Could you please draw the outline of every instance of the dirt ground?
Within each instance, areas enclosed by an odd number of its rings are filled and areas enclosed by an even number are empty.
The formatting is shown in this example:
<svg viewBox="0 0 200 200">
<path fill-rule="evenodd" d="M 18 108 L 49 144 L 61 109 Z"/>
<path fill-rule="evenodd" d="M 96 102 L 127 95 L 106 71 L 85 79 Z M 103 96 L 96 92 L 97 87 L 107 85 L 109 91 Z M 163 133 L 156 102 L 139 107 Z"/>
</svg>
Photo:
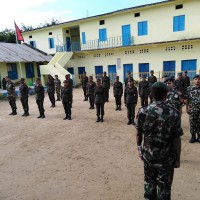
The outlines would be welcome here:
<svg viewBox="0 0 200 200">
<path fill-rule="evenodd" d="M 72 121 L 67 120 L 63 122 L 64 112 L 61 102 L 57 103 L 56 108 L 50 108 L 50 103 L 47 94 L 45 99 L 46 119 L 37 119 L 38 113 L 37 107 L 33 96 L 31 96 L 29 101 L 30 109 L 30 117 L 25 118 L 21 117 L 22 109 L 20 101 L 17 101 L 18 112 L 18 116 L 9 116 L 10 108 L 7 102 L 0 102 L 0 200 L 138 200 L 143 199 L 143 163 L 138 159 L 135 139 L 136 129 L 132 126 L 127 126 L 126 110 L 124 106 L 121 112 L 114 111 L 115 108 L 114 99 L 111 94 L 110 102 L 105 105 L 105 123 L 95 123 L 96 119 L 95 110 L 89 110 L 89 102 L 83 102 L 83 95 L 81 89 L 74 89 L 74 102 L 72 110 Z M 182 155 L 181 168 L 175 170 L 175 174 L 172 195 L 172 200 L 200 200 L 200 145 L 197 143 L 191 145 L 188 142 L 190 136 L 189 133 L 188 116 L 184 112 L 182 121 L 184 132 L 182 147 Z"/>
</svg>

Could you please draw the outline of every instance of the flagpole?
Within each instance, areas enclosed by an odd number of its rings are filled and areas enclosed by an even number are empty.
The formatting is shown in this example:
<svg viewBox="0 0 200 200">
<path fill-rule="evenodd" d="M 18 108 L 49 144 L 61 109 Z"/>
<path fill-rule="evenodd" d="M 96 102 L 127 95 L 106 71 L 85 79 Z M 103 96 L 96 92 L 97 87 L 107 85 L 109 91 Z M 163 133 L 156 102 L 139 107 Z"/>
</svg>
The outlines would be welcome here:
<svg viewBox="0 0 200 200">
<path fill-rule="evenodd" d="M 22 78 L 22 68 L 20 60 L 20 57 L 18 51 L 17 52 L 17 56 L 19 60 L 18 59 L 20 70 L 20 78 Z M 14 21 L 15 31 L 16 41 L 17 47 L 18 49 L 18 44 L 19 44 L 16 31 L 16 24 Z"/>
</svg>

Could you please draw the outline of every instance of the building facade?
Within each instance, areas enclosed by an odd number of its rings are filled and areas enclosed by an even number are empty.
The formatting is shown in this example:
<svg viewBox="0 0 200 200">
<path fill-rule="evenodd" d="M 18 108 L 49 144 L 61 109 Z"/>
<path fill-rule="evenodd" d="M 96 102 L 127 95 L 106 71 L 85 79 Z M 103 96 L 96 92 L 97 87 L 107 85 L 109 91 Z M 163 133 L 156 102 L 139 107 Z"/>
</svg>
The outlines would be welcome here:
<svg viewBox="0 0 200 200">
<path fill-rule="evenodd" d="M 170 0 L 157 3 L 145 5 L 87 18 L 64 23 L 53 26 L 22 33 L 26 42 L 50 54 L 56 54 L 56 52 L 73 52 L 73 55 L 64 67 L 72 74 L 74 74 L 78 82 L 83 71 L 87 71 L 88 75 L 92 75 L 98 77 L 102 75 L 104 70 L 111 75 L 116 74 L 120 76 L 120 80 L 123 81 L 128 71 L 132 72 L 135 79 L 139 79 L 142 74 L 148 74 L 150 70 L 154 70 L 158 77 L 162 77 L 163 73 L 169 73 L 175 75 L 176 72 L 181 71 L 188 70 L 190 78 L 200 70 L 200 27 L 198 25 L 200 1 L 196 0 Z"/>
</svg>

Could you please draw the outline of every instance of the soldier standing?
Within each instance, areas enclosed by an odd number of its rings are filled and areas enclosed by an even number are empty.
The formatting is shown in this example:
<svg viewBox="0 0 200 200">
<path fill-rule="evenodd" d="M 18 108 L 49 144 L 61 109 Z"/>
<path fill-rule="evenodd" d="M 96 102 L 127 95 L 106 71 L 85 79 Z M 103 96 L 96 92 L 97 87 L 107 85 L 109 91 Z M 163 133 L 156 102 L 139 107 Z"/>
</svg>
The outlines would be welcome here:
<svg viewBox="0 0 200 200">
<path fill-rule="evenodd" d="M 187 86 L 185 80 L 182 76 L 182 73 L 178 73 L 178 76 L 174 83 L 177 89 L 181 94 L 181 95 L 183 99 L 186 92 Z"/>
<path fill-rule="evenodd" d="M 117 110 L 121 111 L 121 100 L 123 93 L 123 86 L 121 82 L 119 80 L 119 76 L 116 76 L 116 80 L 113 86 L 113 92 L 115 99 L 116 107 L 115 111 L 117 111 Z"/>
<path fill-rule="evenodd" d="M 44 112 L 45 112 L 43 104 L 44 104 L 44 99 L 45 97 L 44 92 L 44 88 L 41 83 L 41 81 L 38 77 L 36 80 L 35 91 L 35 95 L 36 103 L 37 103 L 40 115 L 36 118 L 45 118 L 45 116 Z"/>
<path fill-rule="evenodd" d="M 109 95 L 110 83 L 110 79 L 106 74 L 106 72 L 104 72 L 104 74 L 102 78 L 102 85 L 104 89 L 105 95 L 105 101 L 108 102 L 109 102 Z"/>
<path fill-rule="evenodd" d="M 157 83 L 157 78 L 158 77 L 154 76 L 154 72 L 152 69 L 150 72 L 150 76 L 148 78 L 149 85 L 150 95 L 150 103 L 154 102 L 153 101 L 152 95 L 151 94 L 151 90 L 152 86 L 156 81 Z"/>
<path fill-rule="evenodd" d="M 70 74 L 68 74 L 64 77 L 66 77 L 66 81 L 69 82 L 69 87 L 71 88 L 72 92 L 72 101 L 71 105 L 72 107 L 73 99 L 73 81 L 70 77 Z"/>
<path fill-rule="evenodd" d="M 135 124 L 134 120 L 135 118 L 135 108 L 137 104 L 138 98 L 138 93 L 137 89 L 134 85 L 134 82 L 133 81 L 129 81 L 127 86 L 125 90 L 125 102 L 127 109 L 127 113 L 128 121 L 127 125 L 133 124 L 134 126 Z"/>
<path fill-rule="evenodd" d="M 180 117 L 179 112 L 175 109 L 167 105 L 164 101 L 167 95 L 168 89 L 164 83 L 158 82 L 153 84 L 152 89 L 152 93 L 154 100 L 154 102 L 148 106 L 140 109 L 137 116 L 138 120 L 137 127 L 137 135 L 136 140 L 138 147 L 139 156 L 144 162 L 144 173 L 145 177 L 144 192 L 144 198 L 151 200 L 162 199 L 171 200 L 171 188 L 173 180 L 174 168 L 180 168 L 181 141 L 180 135 L 181 137 L 183 135 L 183 131 L 180 125 Z M 142 147 L 142 141 L 144 142 Z"/>
<path fill-rule="evenodd" d="M 183 78 L 185 79 L 186 87 L 190 86 L 190 77 L 188 77 L 187 73 L 189 72 L 185 71 L 184 70 L 184 74 Z"/>
<path fill-rule="evenodd" d="M 65 119 L 71 120 L 71 111 L 72 95 L 72 90 L 70 85 L 68 81 L 65 80 L 63 83 L 64 83 L 64 87 L 62 89 L 62 94 L 61 92 L 63 106 L 65 111 L 66 116 L 65 117 L 63 120 L 67 120 Z"/>
<path fill-rule="evenodd" d="M 197 141 L 200 143 L 200 75 L 195 75 L 193 79 L 194 85 L 190 86 L 187 88 L 186 99 L 186 111 L 189 115 L 190 128 L 190 132 L 192 136 L 189 142 L 192 143 L 193 143 Z M 196 137 L 197 134 L 197 139 Z"/>
<path fill-rule="evenodd" d="M 93 80 L 93 78 L 91 75 L 89 78 L 89 81 L 87 85 L 87 95 L 89 98 L 90 108 L 88 109 L 94 109 L 94 107 L 95 93 L 94 95 L 95 91 L 96 84 Z"/>
<path fill-rule="evenodd" d="M 134 81 L 132 75 L 131 77 L 131 72 L 129 72 L 128 71 L 127 76 L 125 80 L 125 89 L 127 87 L 128 83 L 128 81 Z"/>
<path fill-rule="evenodd" d="M 96 122 L 101 122 L 99 121 L 103 122 L 103 118 L 105 113 L 104 111 L 105 97 L 105 92 L 100 79 L 97 79 L 97 81 L 95 91 L 95 101 L 97 114 L 97 118 Z M 101 119 L 100 117 L 101 115 Z"/>
<path fill-rule="evenodd" d="M 12 111 L 9 115 L 17 115 L 16 109 L 17 111 L 16 102 L 15 89 L 15 85 L 11 80 L 9 77 L 6 77 L 7 84 L 6 87 L 7 91 L 7 95 L 9 102 L 9 103 L 11 107 Z"/>
<path fill-rule="evenodd" d="M 57 100 L 55 101 L 60 101 L 60 99 L 61 93 L 60 95 L 61 89 L 61 82 L 59 78 L 58 79 L 58 75 L 55 75 L 55 78 L 54 83 L 57 97 Z"/>
<path fill-rule="evenodd" d="M 48 93 L 49 99 L 52 105 L 51 104 L 51 108 L 54 107 L 55 107 L 55 89 L 54 80 L 52 76 L 50 75 L 48 75 L 47 87 L 47 91 Z"/>
<path fill-rule="evenodd" d="M 149 84 L 147 80 L 146 82 L 146 77 L 144 74 L 142 77 L 142 81 L 139 82 L 139 95 L 141 99 L 141 106 L 143 107 L 148 105 L 148 97 L 150 93 L 149 88 Z"/>
<path fill-rule="evenodd" d="M 86 72 L 84 72 L 82 78 L 81 77 L 81 82 L 83 90 L 84 96 L 84 101 L 88 101 L 87 91 L 88 77 L 86 76 Z"/>
<path fill-rule="evenodd" d="M 25 116 L 25 117 L 29 116 L 29 108 L 28 101 L 29 93 L 29 89 L 26 83 L 25 84 L 25 80 L 26 79 L 22 78 L 20 80 L 20 85 L 19 89 L 20 93 L 20 98 L 24 112 L 25 113 L 21 116 Z"/>
</svg>

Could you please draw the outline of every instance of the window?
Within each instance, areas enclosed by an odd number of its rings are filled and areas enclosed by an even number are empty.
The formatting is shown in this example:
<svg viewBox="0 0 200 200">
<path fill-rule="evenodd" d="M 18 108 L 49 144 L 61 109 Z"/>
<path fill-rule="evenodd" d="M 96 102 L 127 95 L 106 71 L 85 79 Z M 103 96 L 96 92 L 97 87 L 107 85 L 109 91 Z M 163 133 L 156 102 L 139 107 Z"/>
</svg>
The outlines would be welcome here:
<svg viewBox="0 0 200 200">
<path fill-rule="evenodd" d="M 48 38 L 48 42 L 49 46 L 50 49 L 54 48 L 54 38 Z"/>
<path fill-rule="evenodd" d="M 29 38 L 32 38 L 32 35 L 30 35 Z"/>
<path fill-rule="evenodd" d="M 29 42 L 32 47 L 36 48 L 36 45 L 35 41 L 31 41 Z"/>
<path fill-rule="evenodd" d="M 183 8 L 183 4 L 179 4 L 181 5 L 176 5 L 175 9 L 182 9 Z"/>
<path fill-rule="evenodd" d="M 107 41 L 107 32 L 106 28 L 104 29 L 99 29 L 99 41 Z"/>
<path fill-rule="evenodd" d="M 141 36 L 148 35 L 148 22 L 146 21 L 141 21 L 143 22 L 138 22 L 138 36 Z"/>
<path fill-rule="evenodd" d="M 86 33 L 84 32 L 82 32 L 82 44 L 86 44 Z"/>
<path fill-rule="evenodd" d="M 185 15 L 181 15 L 179 16 L 174 16 L 173 19 L 173 32 L 184 31 L 185 29 Z"/>
<path fill-rule="evenodd" d="M 140 17 L 140 13 L 135 13 L 134 16 L 136 17 Z"/>
<path fill-rule="evenodd" d="M 52 35 L 52 32 L 49 32 L 49 35 Z"/>
<path fill-rule="evenodd" d="M 104 25 L 105 24 L 105 20 L 100 20 L 99 23 L 99 25 Z"/>
<path fill-rule="evenodd" d="M 139 74 L 141 78 L 143 75 L 146 75 L 148 78 L 149 74 L 149 63 L 139 63 Z"/>
<path fill-rule="evenodd" d="M 33 78 L 34 76 L 34 70 L 33 63 L 25 63 L 26 79 L 27 78 Z"/>
<path fill-rule="evenodd" d="M 8 63 L 7 65 L 8 77 L 9 77 L 13 80 L 18 79 L 17 64 L 15 63 Z"/>
</svg>

